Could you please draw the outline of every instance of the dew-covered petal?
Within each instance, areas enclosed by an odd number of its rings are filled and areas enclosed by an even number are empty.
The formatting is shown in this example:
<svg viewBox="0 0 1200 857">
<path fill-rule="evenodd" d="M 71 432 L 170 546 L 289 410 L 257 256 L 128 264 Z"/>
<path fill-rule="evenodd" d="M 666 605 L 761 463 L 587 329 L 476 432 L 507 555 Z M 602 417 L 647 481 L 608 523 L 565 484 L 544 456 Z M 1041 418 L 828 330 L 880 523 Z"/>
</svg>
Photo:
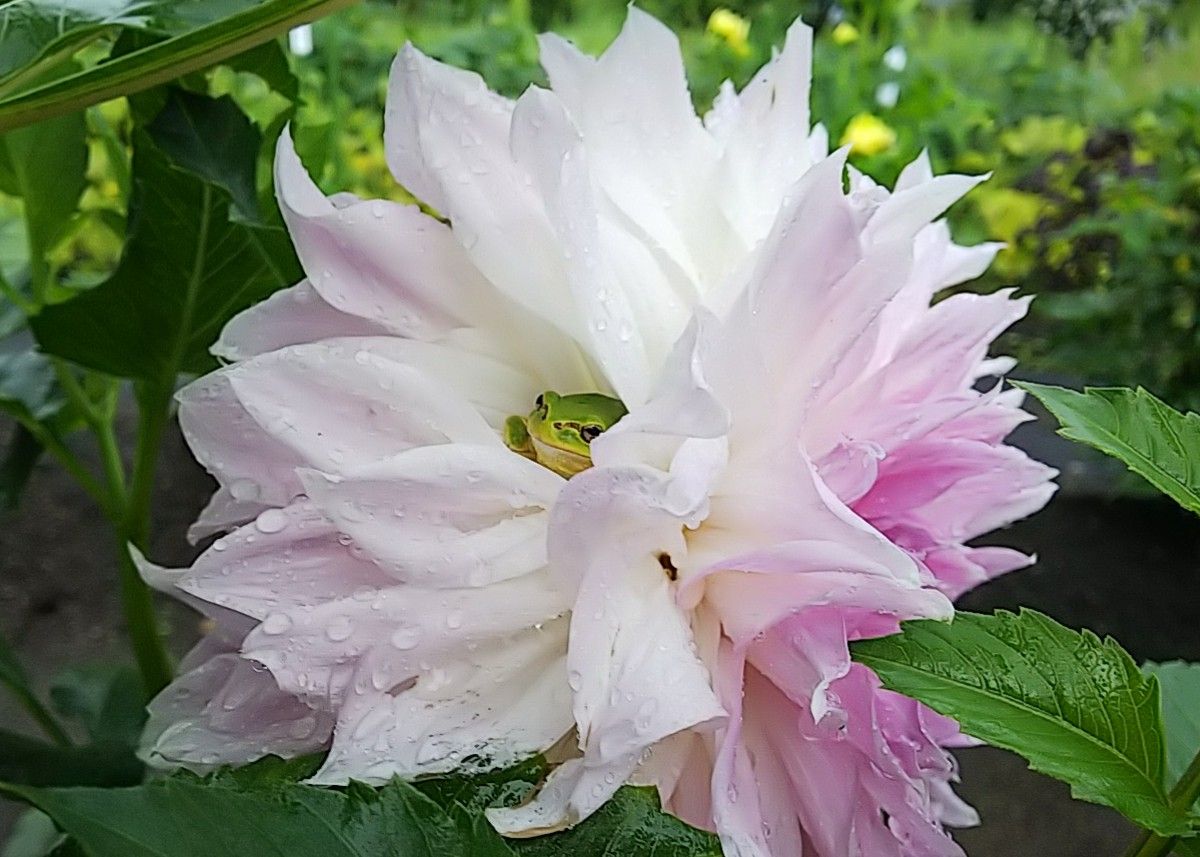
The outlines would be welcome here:
<svg viewBox="0 0 1200 857">
<path fill-rule="evenodd" d="M 227 490 L 214 512 L 214 519 L 221 524 L 232 521 L 226 514 L 227 502 L 252 503 L 283 506 L 303 492 L 294 468 L 302 462 L 293 449 L 263 429 L 244 407 L 233 390 L 227 371 L 218 371 L 188 384 L 176 394 L 180 428 L 194 456 Z"/>
<path fill-rule="evenodd" d="M 277 145 L 275 172 L 280 206 L 309 282 L 329 305 L 400 335 L 428 339 L 487 314 L 495 294 L 470 261 L 448 227 L 416 207 L 385 200 L 349 201 L 337 207 L 315 186 L 296 153 L 289 133 L 285 131 Z"/>
<path fill-rule="evenodd" d="M 389 162 L 399 181 L 453 222 L 453 233 L 479 271 L 504 294 L 569 335 L 585 342 L 586 334 L 567 286 L 563 255 L 546 212 L 525 170 L 516 164 L 509 150 L 513 103 L 491 93 L 478 75 L 445 66 L 406 44 L 392 65 L 384 138 Z"/>
<path fill-rule="evenodd" d="M 546 532 L 548 512 L 565 480 L 549 470 L 500 446 L 446 445 L 415 448 L 377 463 L 360 467 L 335 477 L 315 471 L 301 471 L 306 492 L 344 534 L 393 577 L 426 586 L 482 586 L 537 570 L 546 565 Z"/>
<path fill-rule="evenodd" d="M 478 771 L 505 767 L 551 747 L 573 726 L 565 662 L 567 619 L 561 618 L 517 634 L 497 646 L 483 646 L 452 661 L 437 662 L 397 681 L 393 687 L 372 688 L 350 695 L 340 710 L 331 753 L 311 782 L 325 785 L 344 784 L 352 779 L 380 785 L 395 776 L 410 777 L 463 769 Z"/>
<path fill-rule="evenodd" d="M 574 711 L 583 759 L 560 768 L 530 805 L 492 814 L 493 823 L 506 832 L 554 829 L 574 824 L 593 813 L 636 768 L 645 752 L 659 741 L 684 730 L 717 728 L 726 716 L 712 689 L 707 669 L 695 651 L 688 617 L 675 605 L 674 584 L 668 573 L 671 553 L 682 554 L 681 518 L 671 512 L 668 480 L 645 473 L 627 473 L 611 468 L 588 471 L 569 481 L 557 506 L 550 548 L 556 566 L 568 561 L 580 567 L 579 589 L 571 619 L 571 642 L 567 661 L 569 682 L 574 692 Z"/>
<path fill-rule="evenodd" d="M 206 772 L 223 765 L 242 765 L 269 754 L 290 757 L 315 752 L 328 744 L 334 719 L 305 705 L 295 697 L 280 690 L 269 673 L 262 666 L 243 659 L 231 652 L 212 657 L 174 680 L 150 702 L 139 755 L 154 768 L 184 767 L 197 772 Z"/>
<path fill-rule="evenodd" d="M 239 361 L 288 346 L 332 338 L 356 336 L 373 336 L 386 332 L 384 327 L 359 316 L 343 312 L 325 301 L 307 279 L 293 286 L 276 292 L 265 300 L 240 313 L 228 322 L 211 350 L 214 355 L 228 361 Z"/>
<path fill-rule="evenodd" d="M 285 508 L 264 510 L 254 521 L 216 540 L 179 579 L 176 586 L 193 596 L 260 620 L 279 621 L 286 611 L 315 606 L 365 590 L 371 592 L 394 581 L 360 552 L 311 501 L 301 500 Z"/>
<path fill-rule="evenodd" d="M 554 94 L 533 86 L 518 101 L 513 115 L 512 146 L 514 157 L 525 167 L 541 194 L 557 238 L 563 248 L 564 272 L 579 312 L 588 348 L 621 399 L 630 405 L 644 401 L 653 371 L 687 319 L 686 306 L 673 294 L 651 256 L 621 252 L 632 243 L 619 225 L 599 214 L 598 195 L 580 133 Z"/>
<path fill-rule="evenodd" d="M 695 113 L 688 90 L 677 38 L 666 26 L 635 7 L 630 8 L 622 31 L 599 59 L 588 58 L 555 37 L 542 37 L 542 60 L 553 88 L 582 134 L 597 181 L 609 199 L 655 243 L 662 247 L 693 283 L 704 283 L 708 261 L 719 255 L 731 231 L 712 228 L 712 217 L 720 212 L 704 198 L 718 157 L 718 148 Z"/>
<path fill-rule="evenodd" d="M 524 629 L 535 627 L 565 613 L 571 604 L 543 571 L 478 588 L 438 589 L 403 584 L 372 590 L 366 589 L 314 606 L 282 611 L 273 622 L 265 620 L 248 635 L 241 653 L 270 667 L 281 688 L 324 705 L 340 704 L 355 681 L 376 674 L 394 677 L 393 684 L 413 675 L 421 663 L 443 662 L 474 651 L 473 647 L 493 646 Z"/>
<path fill-rule="evenodd" d="M 291 347 L 221 370 L 245 412 L 276 444 L 290 449 L 296 463 L 332 472 L 386 458 L 415 446 L 453 442 L 501 444 L 497 434 L 471 403 L 418 369 L 376 352 L 370 340 L 338 340 Z"/>
</svg>

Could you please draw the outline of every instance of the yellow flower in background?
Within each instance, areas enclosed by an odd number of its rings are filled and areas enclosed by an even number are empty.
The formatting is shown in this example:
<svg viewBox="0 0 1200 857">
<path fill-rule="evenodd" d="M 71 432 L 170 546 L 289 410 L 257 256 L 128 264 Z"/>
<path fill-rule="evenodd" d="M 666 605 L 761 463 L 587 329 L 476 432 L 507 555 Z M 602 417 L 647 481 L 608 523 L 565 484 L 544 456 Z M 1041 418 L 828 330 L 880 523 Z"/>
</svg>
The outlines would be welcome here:
<svg viewBox="0 0 1200 857">
<path fill-rule="evenodd" d="M 860 36 L 858 29 L 852 24 L 847 21 L 841 21 L 832 31 L 831 36 L 835 44 L 842 46 L 850 44 L 858 40 Z"/>
<path fill-rule="evenodd" d="M 711 15 L 707 24 L 708 32 L 724 40 L 734 53 L 740 56 L 747 56 L 750 52 L 748 37 L 750 29 L 750 21 L 727 8 L 717 8 Z"/>
<path fill-rule="evenodd" d="M 841 139 L 841 145 L 850 145 L 852 154 L 871 155 L 881 153 L 892 147 L 897 139 L 896 131 L 881 119 L 871 113 L 860 113 L 853 117 L 847 125 Z"/>
</svg>

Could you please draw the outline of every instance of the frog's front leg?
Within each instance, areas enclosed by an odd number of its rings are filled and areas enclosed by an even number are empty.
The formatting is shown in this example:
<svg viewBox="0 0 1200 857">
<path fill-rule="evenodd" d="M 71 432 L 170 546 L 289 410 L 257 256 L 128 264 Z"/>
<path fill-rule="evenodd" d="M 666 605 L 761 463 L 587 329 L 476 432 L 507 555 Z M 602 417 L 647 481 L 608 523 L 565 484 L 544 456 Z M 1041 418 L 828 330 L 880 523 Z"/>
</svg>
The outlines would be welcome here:
<svg viewBox="0 0 1200 857">
<path fill-rule="evenodd" d="M 531 438 L 525 418 L 518 416 L 509 416 L 505 421 L 503 433 L 503 439 L 506 446 L 513 451 L 532 460 L 537 461 L 537 454 Z"/>
</svg>

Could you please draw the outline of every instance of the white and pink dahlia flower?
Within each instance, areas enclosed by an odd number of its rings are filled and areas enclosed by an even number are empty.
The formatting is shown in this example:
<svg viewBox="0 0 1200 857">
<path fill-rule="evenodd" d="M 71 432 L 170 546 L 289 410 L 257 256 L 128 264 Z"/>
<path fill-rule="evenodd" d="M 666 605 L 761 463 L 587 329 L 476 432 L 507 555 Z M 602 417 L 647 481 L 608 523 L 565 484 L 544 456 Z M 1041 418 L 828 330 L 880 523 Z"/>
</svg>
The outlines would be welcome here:
<svg viewBox="0 0 1200 857">
<path fill-rule="evenodd" d="M 784 48 L 741 93 L 727 85 L 703 120 L 693 112 L 675 36 L 634 8 L 620 37 L 597 59 L 550 35 L 540 42 L 551 89 L 532 87 L 515 102 L 491 93 L 476 75 L 444 66 L 406 45 L 392 67 L 385 144 L 395 178 L 441 217 L 391 202 L 320 193 L 284 135 L 276 159 L 278 198 L 308 278 L 232 321 L 214 351 L 230 364 L 180 392 L 180 419 L 190 445 L 221 486 L 193 532 L 221 535 L 188 570 L 143 569 L 149 579 L 207 612 L 217 627 L 188 657 L 181 675 L 153 704 L 143 752 L 153 763 L 200 768 L 328 749 L 314 782 L 334 784 L 501 766 L 558 744 L 576 748 L 528 805 L 491 814 L 499 830 L 520 836 L 582 821 L 626 781 L 657 784 L 667 810 L 720 835 L 728 856 L 958 855 L 943 827 L 973 823 L 975 814 L 951 792 L 956 767 L 946 748 L 967 742 L 951 721 L 882 688 L 872 672 L 849 661 L 848 640 L 893 633 L 902 619 L 951 616 L 952 599 L 979 582 L 1028 562 L 1020 553 L 965 542 L 1041 508 L 1053 491 L 1052 472 L 1001 441 L 1023 418 L 1020 393 L 978 384 L 1012 365 L 986 348 L 1027 306 L 1009 294 L 934 296 L 981 273 L 997 248 L 956 246 L 937 217 L 979 179 L 932 175 L 925 157 L 908 166 L 891 192 L 850 168 L 808 116 L 811 31 L 797 22 Z M 505 445 L 505 423 L 547 390 L 619 397 L 629 413 L 591 444 L 591 467 L 568 479 Z"/>
</svg>

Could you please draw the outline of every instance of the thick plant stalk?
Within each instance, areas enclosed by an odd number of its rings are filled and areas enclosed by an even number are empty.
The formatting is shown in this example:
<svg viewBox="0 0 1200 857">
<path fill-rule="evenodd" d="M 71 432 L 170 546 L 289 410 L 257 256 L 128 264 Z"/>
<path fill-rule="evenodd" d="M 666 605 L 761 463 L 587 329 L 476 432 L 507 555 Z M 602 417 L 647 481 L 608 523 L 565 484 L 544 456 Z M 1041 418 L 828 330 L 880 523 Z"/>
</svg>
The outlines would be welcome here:
<svg viewBox="0 0 1200 857">
<path fill-rule="evenodd" d="M 134 464 L 121 525 L 118 532 L 123 607 L 129 634 L 147 698 L 151 697 L 168 684 L 173 676 L 171 662 L 159 629 L 150 588 L 142 579 L 129 552 L 129 545 L 145 551 L 149 538 L 151 500 L 159 452 L 168 417 L 172 388 L 170 384 L 151 385 L 139 392 L 138 401 L 140 414 Z"/>
</svg>

